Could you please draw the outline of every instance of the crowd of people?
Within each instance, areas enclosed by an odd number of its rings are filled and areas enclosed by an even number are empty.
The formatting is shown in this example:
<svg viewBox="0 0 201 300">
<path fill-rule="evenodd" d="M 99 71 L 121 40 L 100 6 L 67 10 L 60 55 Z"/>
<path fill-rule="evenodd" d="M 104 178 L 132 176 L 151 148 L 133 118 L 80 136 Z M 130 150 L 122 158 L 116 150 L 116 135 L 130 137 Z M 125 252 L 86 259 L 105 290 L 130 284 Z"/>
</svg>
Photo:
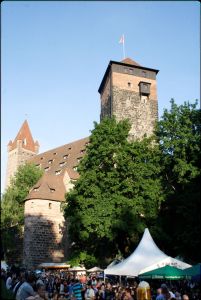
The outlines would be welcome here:
<svg viewBox="0 0 201 300">
<path fill-rule="evenodd" d="M 2 268 L 1 273 L 1 279 L 12 296 L 13 297 L 8 299 L 19 300 L 60 300 L 64 299 L 71 300 L 138 300 L 137 289 L 140 281 L 136 280 L 131 282 L 127 281 L 121 282 L 121 284 L 117 281 L 108 279 L 108 277 L 104 283 L 103 279 L 97 277 L 92 274 L 88 276 L 84 275 L 79 276 L 62 270 L 58 271 L 45 271 L 37 273 L 32 271 L 20 270 L 6 271 Z M 166 283 L 155 280 L 149 281 L 151 296 L 151 300 L 200 300 L 201 298 L 200 291 L 198 283 L 185 280 L 179 281 L 173 281 Z M 140 300 L 147 300 L 145 298 Z"/>
</svg>

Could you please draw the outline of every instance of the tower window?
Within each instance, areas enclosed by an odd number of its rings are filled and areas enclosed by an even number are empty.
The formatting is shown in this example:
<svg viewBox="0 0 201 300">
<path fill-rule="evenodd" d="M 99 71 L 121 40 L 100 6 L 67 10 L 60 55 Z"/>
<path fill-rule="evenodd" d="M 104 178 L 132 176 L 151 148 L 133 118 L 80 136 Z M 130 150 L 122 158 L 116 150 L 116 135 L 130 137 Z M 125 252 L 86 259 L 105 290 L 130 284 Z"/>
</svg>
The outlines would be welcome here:
<svg viewBox="0 0 201 300">
<path fill-rule="evenodd" d="M 132 87 L 132 83 L 130 82 L 128 82 L 128 86 L 129 88 Z"/>
<path fill-rule="evenodd" d="M 52 203 L 49 203 L 49 209 L 53 208 L 52 207 Z"/>
<path fill-rule="evenodd" d="M 147 76 L 147 72 L 146 71 L 142 71 L 142 76 L 146 78 Z"/>
</svg>

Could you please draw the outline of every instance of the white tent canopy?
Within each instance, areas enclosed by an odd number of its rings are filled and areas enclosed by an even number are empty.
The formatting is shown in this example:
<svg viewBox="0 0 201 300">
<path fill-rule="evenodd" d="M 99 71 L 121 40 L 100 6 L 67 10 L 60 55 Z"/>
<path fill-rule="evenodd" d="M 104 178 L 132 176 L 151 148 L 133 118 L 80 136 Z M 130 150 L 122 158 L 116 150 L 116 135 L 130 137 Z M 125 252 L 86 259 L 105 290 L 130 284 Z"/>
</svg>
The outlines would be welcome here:
<svg viewBox="0 0 201 300">
<path fill-rule="evenodd" d="M 87 270 L 87 272 L 100 272 L 104 270 L 100 268 L 95 266 L 95 267 L 92 268 Z"/>
<path fill-rule="evenodd" d="M 133 276 L 138 276 L 139 273 L 146 268 L 153 265 L 157 265 L 157 263 L 164 261 L 170 258 L 170 257 L 160 250 L 155 243 L 152 238 L 148 229 L 146 228 L 144 232 L 143 236 L 138 246 L 132 254 L 127 258 L 123 261 L 119 263 L 116 265 L 109 267 L 104 270 L 104 273 L 108 275 Z M 189 265 L 177 260 L 174 261 L 178 261 L 178 264 L 183 264 L 187 266 L 185 267 L 184 265 L 183 269 L 188 267 Z"/>
<path fill-rule="evenodd" d="M 165 259 L 154 264 L 145 268 L 146 269 L 141 270 L 139 274 L 140 274 L 156 269 L 163 267 L 167 265 L 178 268 L 179 269 L 183 269 L 181 270 L 188 268 L 192 266 L 184 262 L 177 259 L 173 258 L 169 256 L 170 257 L 165 258 Z"/>
</svg>

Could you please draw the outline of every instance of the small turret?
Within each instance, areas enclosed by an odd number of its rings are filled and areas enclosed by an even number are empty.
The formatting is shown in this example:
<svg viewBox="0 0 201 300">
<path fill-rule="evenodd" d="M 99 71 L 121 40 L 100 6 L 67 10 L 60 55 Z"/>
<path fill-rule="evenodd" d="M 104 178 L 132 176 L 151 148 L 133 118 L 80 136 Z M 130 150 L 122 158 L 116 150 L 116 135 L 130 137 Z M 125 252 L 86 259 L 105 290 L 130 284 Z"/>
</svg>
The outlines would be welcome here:
<svg viewBox="0 0 201 300">
<path fill-rule="evenodd" d="M 10 184 L 10 180 L 17 170 L 18 166 L 23 164 L 32 157 L 39 153 L 39 145 L 38 141 L 34 141 L 28 124 L 27 120 L 25 120 L 16 136 L 14 140 L 10 140 L 7 146 L 8 155 L 8 159 L 6 177 L 6 188 Z"/>
</svg>

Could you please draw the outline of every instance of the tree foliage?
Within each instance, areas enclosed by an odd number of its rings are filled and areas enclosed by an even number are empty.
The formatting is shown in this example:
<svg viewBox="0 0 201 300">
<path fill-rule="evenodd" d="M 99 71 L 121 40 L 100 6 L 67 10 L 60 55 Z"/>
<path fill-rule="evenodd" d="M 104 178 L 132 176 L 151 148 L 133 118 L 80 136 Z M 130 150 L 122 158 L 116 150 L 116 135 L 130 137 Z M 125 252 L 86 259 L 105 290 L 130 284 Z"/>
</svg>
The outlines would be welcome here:
<svg viewBox="0 0 201 300">
<path fill-rule="evenodd" d="M 35 165 L 30 163 L 26 163 L 25 165 L 20 165 L 15 175 L 11 180 L 11 183 L 3 195 L 1 201 L 1 222 L 2 242 L 5 256 L 9 255 L 15 247 L 14 240 L 15 236 L 20 238 L 22 236 L 22 232 L 24 221 L 24 200 L 28 194 L 31 188 L 39 179 L 42 175 L 42 170 L 38 169 Z"/>
<path fill-rule="evenodd" d="M 126 257 L 137 243 L 143 231 L 146 226 L 151 226 L 157 217 L 160 204 L 163 200 L 162 186 L 160 174 L 160 153 L 157 145 L 148 139 L 142 141 L 128 142 L 128 135 L 130 126 L 127 120 L 121 121 L 118 124 L 113 117 L 112 119 L 105 119 L 99 124 L 95 123 L 95 127 L 90 137 L 90 142 L 85 156 L 80 163 L 78 170 L 80 177 L 76 183 L 74 189 L 66 195 L 67 205 L 65 212 L 65 217 L 70 221 L 69 231 L 71 239 L 74 244 L 73 249 L 74 257 L 80 257 L 80 249 L 84 249 L 86 255 L 91 255 L 91 257 L 103 262 L 104 258 L 112 258 L 119 252 Z"/>
<path fill-rule="evenodd" d="M 200 251 L 196 250 L 200 248 L 200 188 L 200 157 L 201 127 L 200 120 L 201 114 L 199 109 L 197 109 L 197 102 L 194 104 L 185 103 L 179 106 L 175 104 L 174 100 L 171 100 L 171 111 L 165 110 L 161 120 L 158 124 L 156 132 L 162 155 L 163 175 L 165 182 L 165 187 L 164 192 L 166 195 L 166 200 L 161 207 L 160 220 L 159 226 L 163 237 L 163 245 L 171 255 L 175 255 L 179 254 L 189 261 L 196 262 L 200 261 Z"/>
</svg>

